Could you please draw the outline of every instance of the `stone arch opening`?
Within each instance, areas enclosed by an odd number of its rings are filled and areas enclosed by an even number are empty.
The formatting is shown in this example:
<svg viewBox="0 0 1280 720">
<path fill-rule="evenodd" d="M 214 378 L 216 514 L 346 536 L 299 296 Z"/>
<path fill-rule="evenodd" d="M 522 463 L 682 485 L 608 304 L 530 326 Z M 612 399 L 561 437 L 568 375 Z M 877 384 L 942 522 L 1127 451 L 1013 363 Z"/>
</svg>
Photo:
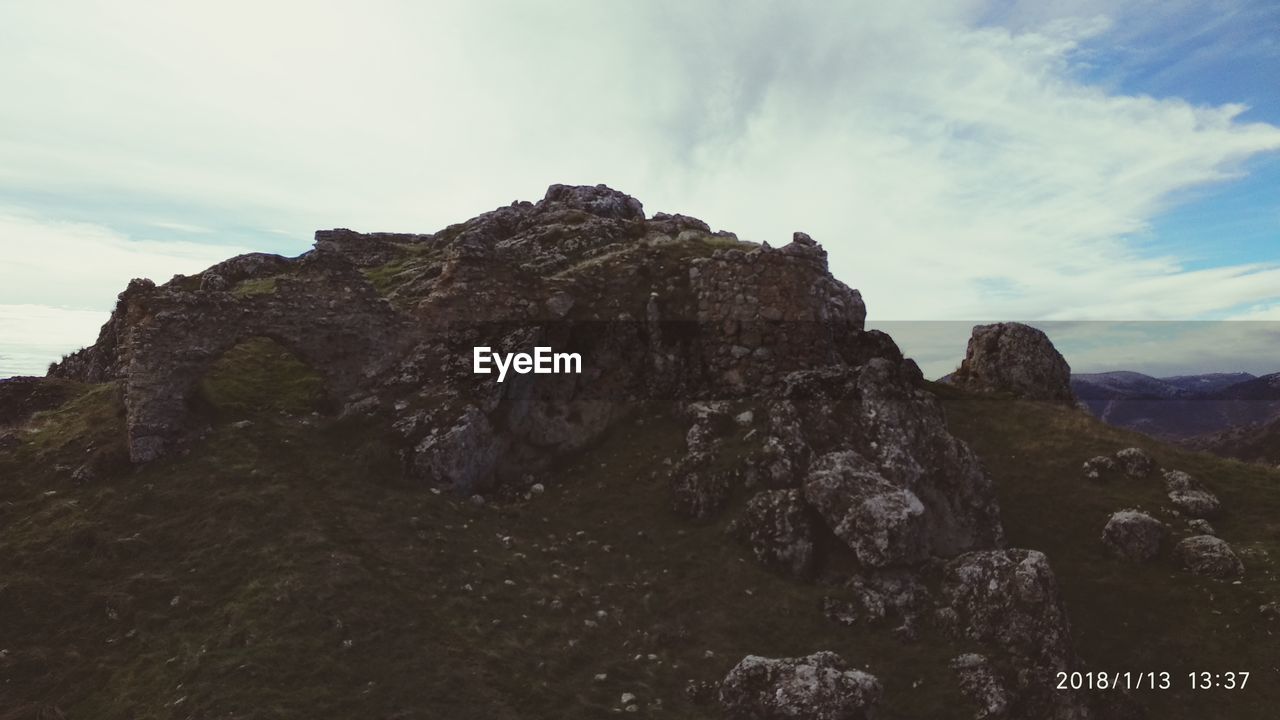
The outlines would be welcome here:
<svg viewBox="0 0 1280 720">
<path fill-rule="evenodd" d="M 255 335 L 239 340 L 206 365 L 202 374 L 195 378 L 186 398 L 187 411 L 191 416 L 219 423 L 275 417 L 304 416 L 315 413 L 330 414 L 336 410 L 337 401 L 323 372 L 284 344 L 269 336 Z"/>
</svg>

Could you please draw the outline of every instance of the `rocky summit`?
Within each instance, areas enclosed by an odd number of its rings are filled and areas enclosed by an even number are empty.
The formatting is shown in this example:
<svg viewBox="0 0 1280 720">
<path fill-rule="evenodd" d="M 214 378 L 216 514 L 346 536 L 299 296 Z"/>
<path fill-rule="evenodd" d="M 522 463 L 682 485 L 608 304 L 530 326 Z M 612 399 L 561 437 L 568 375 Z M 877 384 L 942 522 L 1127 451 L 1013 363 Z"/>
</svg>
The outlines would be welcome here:
<svg viewBox="0 0 1280 720">
<path fill-rule="evenodd" d="M 1042 333 L 1017 323 L 978 327 L 952 384 L 929 383 L 887 334 L 866 329 L 863 296 L 830 274 L 825 249 L 802 231 L 780 246 L 748 243 L 684 214 L 646 214 L 640 201 L 606 186 L 551 186 L 541 201 L 514 203 L 427 235 L 323 230 L 303 256 L 240 255 L 196 275 L 129 283 L 95 344 L 56 362 L 47 377 L 0 381 L 0 704 L 0 717 L 160 717 L 597 718 L 615 714 L 679 718 L 1123 718 L 1209 707 L 1204 696 L 1105 691 L 1070 680 L 1087 671 L 1266 670 L 1245 639 L 1269 629 L 1278 587 L 1266 514 L 1278 502 L 1270 472 L 1191 454 L 1104 426 L 1073 406 L 1067 363 Z"/>
</svg>

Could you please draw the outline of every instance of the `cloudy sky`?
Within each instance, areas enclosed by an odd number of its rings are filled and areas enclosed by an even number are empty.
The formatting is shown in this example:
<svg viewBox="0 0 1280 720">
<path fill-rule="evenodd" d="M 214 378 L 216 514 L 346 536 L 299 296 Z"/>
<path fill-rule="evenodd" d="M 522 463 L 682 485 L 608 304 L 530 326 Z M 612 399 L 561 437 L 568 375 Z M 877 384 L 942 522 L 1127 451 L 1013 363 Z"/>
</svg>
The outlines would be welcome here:
<svg viewBox="0 0 1280 720">
<path fill-rule="evenodd" d="M 865 294 L 872 323 L 946 320 L 954 358 L 927 359 L 938 368 L 958 360 L 970 320 L 1062 321 L 1280 320 L 1280 62 L 1280 6 L 1272 0 L 915 0 L 909 3 L 690 2 L 344 2 L 68 0 L 56 3 L 0 2 L 0 370 L 0 375 L 38 372 L 60 353 L 91 342 L 117 294 L 134 275 L 164 280 L 249 249 L 293 255 L 306 250 L 317 227 L 427 232 L 516 199 L 538 199 L 550 183 L 607 183 L 641 198 L 648 211 L 682 211 L 756 241 L 782 242 L 803 229 L 827 246 L 836 275 Z M 1142 352 L 1107 356 L 1064 348 L 1079 370 L 1159 359 L 1174 371 L 1214 368 L 1270 371 L 1271 345 L 1170 360 L 1208 325 L 1174 323 Z M 904 331 L 901 342 L 922 357 L 933 351 Z"/>
</svg>

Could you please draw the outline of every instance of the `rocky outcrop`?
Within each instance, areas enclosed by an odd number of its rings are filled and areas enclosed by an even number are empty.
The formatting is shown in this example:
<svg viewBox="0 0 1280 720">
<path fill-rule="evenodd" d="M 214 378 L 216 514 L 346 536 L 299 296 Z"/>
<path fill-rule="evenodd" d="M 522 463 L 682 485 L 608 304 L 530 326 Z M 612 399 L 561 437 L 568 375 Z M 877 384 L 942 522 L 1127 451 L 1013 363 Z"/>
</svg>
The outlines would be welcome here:
<svg viewBox="0 0 1280 720">
<path fill-rule="evenodd" d="M 950 557 L 970 549 L 999 546 L 1003 537 L 991 485 L 970 449 L 950 435 L 934 398 L 918 386 L 911 369 L 888 358 L 875 358 L 856 369 L 802 372 L 788 377 L 776 406 L 795 428 L 778 430 L 804 439 L 790 464 L 805 496 L 835 535 L 846 543 L 864 565 L 871 567 L 914 563 L 930 555 Z"/>
<path fill-rule="evenodd" d="M 1137 510 L 1122 510 L 1111 515 L 1102 532 L 1102 543 L 1117 557 L 1134 562 L 1145 562 L 1157 556 L 1171 533 L 1166 525 L 1147 513 Z"/>
<path fill-rule="evenodd" d="M 984 393 L 1008 393 L 1021 398 L 1058 403 L 1075 406 L 1076 400 L 1070 385 L 1070 367 L 1045 334 L 1038 329 L 1019 323 L 999 323 L 977 326 L 973 329 L 965 357 L 960 367 L 949 379 L 951 383 L 970 391 Z"/>
<path fill-rule="evenodd" d="M 1176 471 L 1165 471 L 1163 475 L 1165 489 L 1170 502 L 1186 515 L 1196 518 L 1206 518 L 1217 514 L 1220 509 L 1220 503 L 1217 497 L 1186 472 Z"/>
<path fill-rule="evenodd" d="M 763 485 L 736 523 L 760 561 L 806 575 L 822 554 L 816 538 L 835 538 L 866 568 L 905 567 L 975 549 L 998 547 L 1002 541 L 1002 530 L 991 484 L 970 449 L 949 433 L 936 398 L 924 388 L 918 373 L 883 339 L 876 340 L 876 355 L 857 365 L 841 363 L 814 370 L 791 372 L 752 396 L 756 410 L 739 411 L 729 399 L 690 404 L 684 413 L 690 418 L 686 454 L 668 472 L 676 511 L 705 520 L 724 510 L 738 491 Z"/>
<path fill-rule="evenodd" d="M 1240 577 L 1244 571 L 1243 564 L 1227 542 L 1208 534 L 1189 537 L 1179 542 L 1175 549 L 1176 554 L 1184 566 L 1194 574 L 1221 579 L 1230 579 Z"/>
<path fill-rule="evenodd" d="M 806 657 L 774 659 L 748 655 L 730 671 L 721 684 L 719 698 L 728 720 L 793 720 L 800 717 L 809 720 L 860 720 L 872 718 L 882 695 L 882 686 L 874 676 L 850 667 L 840 656 L 832 652 L 818 652 Z"/>
<path fill-rule="evenodd" d="M 711 389 L 740 394 L 777 383 L 788 371 L 851 362 L 898 351 L 882 335 L 863 331 L 864 307 L 858 293 L 829 275 L 823 249 L 801 232 L 782 248 L 747 244 L 687 216 L 659 214 L 647 220 L 639 200 L 606 187 L 553 185 L 539 203 L 517 202 L 432 234 L 357 233 L 346 229 L 317 231 L 315 249 L 295 259 L 255 253 L 234 258 L 192 277 L 179 276 L 162 285 L 138 279 L 125 290 L 97 342 L 53 367 L 51 375 L 93 382 L 116 380 L 123 382 L 131 456 L 142 463 L 171 452 L 194 427 L 186 405 L 196 383 L 225 351 L 250 337 L 270 337 L 323 375 L 333 405 L 388 417 L 402 436 L 408 470 L 427 481 L 480 492 L 523 470 L 593 441 L 634 403 L 652 398 L 691 397 Z M 505 351 L 529 350 L 535 343 L 581 353 L 588 366 L 575 378 L 517 377 L 500 384 L 470 372 L 471 348 L 482 345 Z M 476 452 L 476 458 L 459 461 L 456 452 Z"/>
</svg>

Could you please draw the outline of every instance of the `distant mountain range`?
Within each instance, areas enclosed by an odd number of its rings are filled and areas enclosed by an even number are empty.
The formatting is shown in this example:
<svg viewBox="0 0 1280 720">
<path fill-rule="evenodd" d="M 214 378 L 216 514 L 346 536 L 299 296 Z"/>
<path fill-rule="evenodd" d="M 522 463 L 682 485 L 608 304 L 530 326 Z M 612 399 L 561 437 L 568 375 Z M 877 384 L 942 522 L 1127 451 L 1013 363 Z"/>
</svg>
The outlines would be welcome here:
<svg viewBox="0 0 1280 720">
<path fill-rule="evenodd" d="M 1280 415 L 1280 373 L 1258 376 L 1245 373 L 1216 373 L 1158 378 L 1136 372 L 1119 371 L 1105 373 L 1073 374 L 1071 381 L 1072 387 L 1080 401 L 1093 415 L 1110 424 L 1135 430 L 1167 440 L 1180 440 L 1271 420 Z"/>
</svg>

